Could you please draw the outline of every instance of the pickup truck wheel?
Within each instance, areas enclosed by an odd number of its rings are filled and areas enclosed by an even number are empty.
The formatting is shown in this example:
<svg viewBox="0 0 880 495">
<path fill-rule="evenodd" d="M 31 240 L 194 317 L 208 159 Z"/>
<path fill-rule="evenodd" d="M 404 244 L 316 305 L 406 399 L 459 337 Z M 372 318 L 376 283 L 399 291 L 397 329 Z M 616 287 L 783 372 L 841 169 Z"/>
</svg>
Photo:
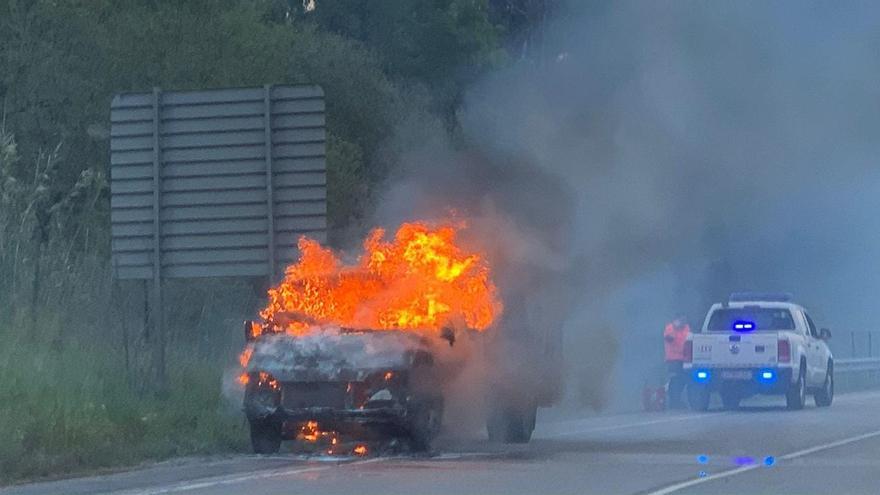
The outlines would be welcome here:
<svg viewBox="0 0 880 495">
<path fill-rule="evenodd" d="M 268 420 L 254 420 L 250 422 L 250 432 L 252 447 L 255 454 L 273 454 L 279 451 L 282 439 L 281 430 L 281 425 L 275 422 Z"/>
<path fill-rule="evenodd" d="M 697 411 L 708 411 L 710 400 L 710 391 L 708 387 L 691 383 L 687 387 L 687 393 L 688 403 L 691 409 Z"/>
<path fill-rule="evenodd" d="M 487 428 L 489 435 L 489 440 L 493 442 L 514 443 L 528 443 L 535 427 L 537 410 L 537 406 L 528 406 L 524 408 L 511 407 L 504 409 L 497 408 L 491 412 L 487 422 Z"/>
<path fill-rule="evenodd" d="M 741 401 L 742 397 L 739 391 L 727 387 L 723 387 L 720 393 L 723 405 L 725 409 L 732 410 L 738 409 Z"/>
<path fill-rule="evenodd" d="M 817 407 L 827 407 L 832 404 L 834 395 L 834 386 L 833 363 L 829 360 L 827 367 L 826 375 L 823 387 L 814 394 L 814 400 Z"/>
<path fill-rule="evenodd" d="M 793 410 L 799 410 L 804 408 L 806 400 L 806 391 L 805 368 L 804 364 L 802 362 L 800 369 L 797 382 L 791 385 L 786 394 L 786 400 L 788 409 Z"/>
</svg>

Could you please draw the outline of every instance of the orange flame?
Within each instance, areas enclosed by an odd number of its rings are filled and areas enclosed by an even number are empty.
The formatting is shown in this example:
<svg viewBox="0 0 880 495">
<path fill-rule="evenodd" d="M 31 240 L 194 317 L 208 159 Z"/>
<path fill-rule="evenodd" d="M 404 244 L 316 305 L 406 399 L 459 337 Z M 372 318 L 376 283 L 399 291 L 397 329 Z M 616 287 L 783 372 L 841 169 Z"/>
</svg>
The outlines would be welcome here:
<svg viewBox="0 0 880 495">
<path fill-rule="evenodd" d="M 257 338 L 261 335 L 262 331 L 262 327 L 259 323 L 255 322 L 250 322 L 250 326 L 249 331 L 251 338 Z"/>
<path fill-rule="evenodd" d="M 266 386 L 273 390 L 279 390 L 280 386 L 277 380 L 267 373 L 265 372 L 259 372 L 258 377 L 258 386 Z"/>
<path fill-rule="evenodd" d="M 367 446 L 363 444 L 358 444 L 358 445 L 354 447 L 353 452 L 356 456 L 365 456 L 368 452 Z"/>
<path fill-rule="evenodd" d="M 463 324 L 472 329 L 484 330 L 490 327 L 503 309 L 484 256 L 468 251 L 456 244 L 456 235 L 463 225 L 448 224 L 432 227 L 422 222 L 404 223 L 397 231 L 393 240 L 386 242 L 384 229 L 374 229 L 364 242 L 364 252 L 354 265 L 345 265 L 333 251 L 306 237 L 299 239 L 300 260 L 286 269 L 286 277 L 279 286 L 269 290 L 269 304 L 261 313 L 262 318 L 280 330 L 293 334 L 302 334 L 313 324 L 329 324 L 358 329 L 441 330 L 445 327 Z"/>
<path fill-rule="evenodd" d="M 319 437 L 320 431 L 318 428 L 318 423 L 314 421 L 309 421 L 301 427 L 301 433 L 304 439 L 310 442 L 316 442 Z"/>
<path fill-rule="evenodd" d="M 246 347 L 239 357 L 239 362 L 242 368 L 246 368 L 250 360 L 253 353 L 253 347 Z"/>
<path fill-rule="evenodd" d="M 334 431 L 327 431 L 321 430 L 318 423 L 310 420 L 303 424 L 300 428 L 297 438 L 310 443 L 316 443 L 321 440 L 329 442 L 331 449 L 338 444 L 338 434 Z"/>
<path fill-rule="evenodd" d="M 256 386 L 261 387 L 267 387 L 273 390 L 280 390 L 280 384 L 276 379 L 266 372 L 259 372 L 257 375 L 257 379 Z M 249 373 L 245 372 L 238 375 L 238 380 L 241 385 L 247 385 L 251 382 L 251 377 Z"/>
</svg>

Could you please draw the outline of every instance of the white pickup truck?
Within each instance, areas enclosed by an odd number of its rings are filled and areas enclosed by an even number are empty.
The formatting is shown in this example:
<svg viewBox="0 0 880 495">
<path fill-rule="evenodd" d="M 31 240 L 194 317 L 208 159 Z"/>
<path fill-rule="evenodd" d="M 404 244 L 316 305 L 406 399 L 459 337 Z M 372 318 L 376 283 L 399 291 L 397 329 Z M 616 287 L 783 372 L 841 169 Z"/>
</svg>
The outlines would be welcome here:
<svg viewBox="0 0 880 495">
<path fill-rule="evenodd" d="M 817 406 L 826 407 L 832 405 L 834 390 L 833 357 L 826 342 L 831 336 L 829 329 L 818 330 L 803 306 L 792 303 L 788 295 L 748 294 L 732 294 L 728 302 L 715 304 L 710 308 L 700 332 L 692 334 L 686 342 L 684 370 L 689 376 L 687 395 L 690 406 L 696 410 L 708 410 L 712 392 L 719 392 L 725 408 L 737 408 L 741 400 L 754 394 L 774 394 L 785 395 L 788 409 L 800 409 L 804 407 L 807 393 L 812 393 Z"/>
</svg>

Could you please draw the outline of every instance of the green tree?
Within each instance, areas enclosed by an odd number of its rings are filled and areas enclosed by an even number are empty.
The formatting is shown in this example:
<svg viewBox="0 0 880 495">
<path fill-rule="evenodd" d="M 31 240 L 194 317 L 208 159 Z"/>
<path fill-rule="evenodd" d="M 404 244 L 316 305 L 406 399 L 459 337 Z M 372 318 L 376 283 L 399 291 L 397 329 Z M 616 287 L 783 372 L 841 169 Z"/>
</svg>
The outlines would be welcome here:
<svg viewBox="0 0 880 495">
<path fill-rule="evenodd" d="M 379 57 L 360 42 L 301 23 L 278 22 L 271 17 L 272 1 L 202 0 L 186 2 L 137 0 L 64 2 L 43 1 L 18 3 L 13 0 L 4 4 L 0 24 L 0 62 L 10 69 L 0 72 L 0 99 L 5 102 L 6 125 L 16 133 L 21 156 L 32 157 L 62 141 L 54 187 L 63 190 L 75 183 L 84 169 L 107 170 L 108 103 L 115 92 L 148 91 L 155 86 L 172 89 L 259 85 L 267 83 L 312 83 L 324 86 L 328 104 L 329 147 L 344 146 L 345 152 L 330 151 L 335 160 L 330 165 L 355 175 L 342 182 L 350 184 L 365 180 L 367 194 L 384 169 L 374 158 L 380 143 L 391 135 L 401 112 L 397 86 L 386 76 Z M 367 204 L 332 199 L 331 222 L 334 227 L 359 216 L 359 212 L 334 210 Z M 357 157 L 358 163 L 340 163 L 341 157 Z M 332 194 L 356 194 L 334 186 Z M 102 219 L 106 219 L 106 202 L 103 207 Z M 27 170 L 15 170 L 19 177 Z"/>
<path fill-rule="evenodd" d="M 361 42 L 379 53 L 383 68 L 391 77 L 420 82 L 432 88 L 437 108 L 442 112 L 451 112 L 458 102 L 462 88 L 485 69 L 498 63 L 500 59 L 498 29 L 489 21 L 487 1 L 483 0 L 386 0 L 379 2 L 367 0 L 350 0 L 326 1 L 316 0 L 314 11 L 302 14 L 303 18 L 311 20 L 323 29 Z"/>
</svg>

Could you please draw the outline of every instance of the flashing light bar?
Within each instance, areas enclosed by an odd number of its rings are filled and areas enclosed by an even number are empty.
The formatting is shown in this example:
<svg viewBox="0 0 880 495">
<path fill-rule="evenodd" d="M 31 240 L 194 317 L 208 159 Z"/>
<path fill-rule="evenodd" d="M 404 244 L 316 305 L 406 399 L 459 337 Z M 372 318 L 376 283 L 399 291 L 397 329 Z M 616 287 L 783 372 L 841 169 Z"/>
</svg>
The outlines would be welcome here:
<svg viewBox="0 0 880 495">
<path fill-rule="evenodd" d="M 739 320 L 733 323 L 733 330 L 744 332 L 751 331 L 755 329 L 755 323 L 748 321 Z"/>
<path fill-rule="evenodd" d="M 729 302 L 790 302 L 794 299 L 790 293 L 772 293 L 750 292 L 736 292 L 729 295 Z"/>
</svg>

